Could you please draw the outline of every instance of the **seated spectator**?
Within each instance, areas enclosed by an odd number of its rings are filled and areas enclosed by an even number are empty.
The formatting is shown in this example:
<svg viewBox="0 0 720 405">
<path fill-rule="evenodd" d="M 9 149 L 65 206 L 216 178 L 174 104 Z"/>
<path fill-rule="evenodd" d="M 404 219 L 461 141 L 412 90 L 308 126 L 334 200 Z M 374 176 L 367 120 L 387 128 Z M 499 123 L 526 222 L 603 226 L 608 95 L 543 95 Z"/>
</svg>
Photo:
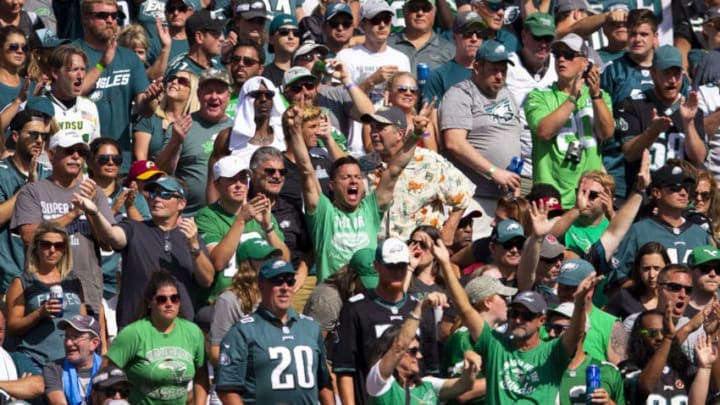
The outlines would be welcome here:
<svg viewBox="0 0 720 405">
<path fill-rule="evenodd" d="M 44 384 L 42 375 L 18 375 L 16 366 L 11 356 L 3 346 L 5 339 L 6 326 L 5 317 L 2 310 L 0 312 L 0 401 L 9 401 L 13 398 L 22 399 L 33 399 L 42 395 L 44 388 Z"/>
<path fill-rule="evenodd" d="M 20 376 L 26 372 L 40 376 L 42 367 L 46 364 L 64 357 L 63 344 L 65 335 L 58 324 L 65 318 L 69 318 L 77 314 L 85 314 L 84 295 L 80 282 L 73 271 L 73 262 L 70 251 L 71 247 L 70 238 L 65 228 L 53 222 L 48 221 L 40 224 L 36 227 L 28 248 L 26 270 L 12 281 L 7 293 L 7 325 L 10 336 L 17 339 L 17 351 L 13 355 Z M 51 296 L 51 287 L 62 287 L 62 299 Z"/>
<path fill-rule="evenodd" d="M 441 238 L 440 232 L 434 227 L 425 225 L 417 227 L 412 233 L 407 241 L 411 255 L 415 260 L 413 272 L 407 291 L 412 296 L 421 302 L 430 292 L 440 292 L 445 294 L 445 281 L 439 267 L 439 263 L 435 259 L 430 250 L 430 246 L 426 246 L 424 236 L 428 236 L 433 242 Z"/>
<path fill-rule="evenodd" d="M 172 38 L 168 31 L 168 27 L 163 25 L 161 21 L 155 20 L 156 28 L 155 30 L 158 34 L 158 41 L 161 45 L 160 53 L 154 59 L 150 60 L 149 50 L 150 44 L 145 30 L 140 24 L 134 23 L 125 26 L 119 31 L 117 40 L 118 44 L 134 51 L 146 68 L 146 74 L 150 80 L 162 79 L 168 65 L 172 42 Z"/>
<path fill-rule="evenodd" d="M 124 371 L 118 368 L 110 366 L 106 366 L 99 370 L 94 376 L 92 380 L 91 404 L 94 405 L 116 405 L 129 404 L 127 401 L 130 388 L 130 384 Z"/>
<path fill-rule="evenodd" d="M 714 240 L 720 239 L 720 194 L 718 194 L 718 185 L 712 173 L 707 170 L 697 168 L 695 172 L 696 183 L 691 193 L 693 210 L 686 214 L 689 220 L 696 222 L 700 221 L 700 225 L 708 231 Z"/>
<path fill-rule="evenodd" d="M 603 64 L 606 65 L 623 56 L 627 50 L 629 45 L 628 36 L 628 26 L 630 18 L 630 12 L 636 8 L 635 0 L 613 0 L 604 3 L 603 11 L 611 15 L 610 19 L 606 18 L 602 26 L 602 31 L 608 43 L 597 51 Z M 627 15 L 624 19 L 612 17 L 614 11 L 624 11 Z"/>
<path fill-rule="evenodd" d="M 505 26 L 505 13 L 509 4 L 502 0 L 471 0 L 470 5 L 473 11 L 477 13 L 481 17 L 488 29 L 483 36 L 483 40 L 495 39 L 505 44 L 509 52 L 516 52 L 521 48 L 516 36 L 511 29 Z M 465 11 L 464 9 L 457 11 Z"/>
<path fill-rule="evenodd" d="M 693 290 L 689 297 L 688 304 L 683 315 L 688 318 L 693 318 L 697 313 L 702 311 L 708 307 L 712 307 L 716 300 L 716 293 L 720 285 L 720 278 L 718 278 L 720 271 L 720 250 L 712 245 L 694 247 L 688 258 L 688 267 L 690 268 L 693 279 Z"/>
<path fill-rule="evenodd" d="M 75 404 L 91 404 L 91 381 L 98 372 L 103 361 L 102 357 L 96 352 L 100 345 L 100 324 L 93 317 L 85 315 L 76 315 L 62 320 L 58 323 L 58 327 L 65 331 L 64 341 L 65 357 L 47 364 L 43 367 L 43 375 L 45 386 L 45 395 L 50 405 Z"/>
</svg>

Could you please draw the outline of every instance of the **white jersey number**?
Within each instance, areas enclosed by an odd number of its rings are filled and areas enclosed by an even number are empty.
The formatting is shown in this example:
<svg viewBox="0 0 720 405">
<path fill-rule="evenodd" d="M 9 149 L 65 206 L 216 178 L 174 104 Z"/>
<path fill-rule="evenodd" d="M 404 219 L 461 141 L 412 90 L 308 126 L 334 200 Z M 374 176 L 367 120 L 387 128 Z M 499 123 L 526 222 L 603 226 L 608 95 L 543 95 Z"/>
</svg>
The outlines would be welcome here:
<svg viewBox="0 0 720 405">
<path fill-rule="evenodd" d="M 296 389 L 296 383 L 299 388 L 310 389 L 315 386 L 314 366 L 313 361 L 314 361 L 313 350 L 308 346 L 302 344 L 291 349 L 284 346 L 269 347 L 268 351 L 270 359 L 275 360 L 279 359 L 279 363 L 273 370 L 271 374 L 271 385 L 273 389 Z M 293 361 L 295 365 L 296 374 L 287 371 Z"/>
</svg>

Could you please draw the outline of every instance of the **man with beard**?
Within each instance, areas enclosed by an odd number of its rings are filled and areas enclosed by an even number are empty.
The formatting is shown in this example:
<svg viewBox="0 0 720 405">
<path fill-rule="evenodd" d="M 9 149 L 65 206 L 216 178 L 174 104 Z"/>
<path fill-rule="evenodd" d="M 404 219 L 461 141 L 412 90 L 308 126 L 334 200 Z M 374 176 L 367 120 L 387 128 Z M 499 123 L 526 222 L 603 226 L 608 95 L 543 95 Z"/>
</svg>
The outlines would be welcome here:
<svg viewBox="0 0 720 405">
<path fill-rule="evenodd" d="M 145 0 L 138 5 L 136 21 L 144 27 L 148 42 L 147 57 L 148 65 L 152 65 L 157 60 L 164 57 L 166 62 L 172 60 L 181 53 L 188 51 L 188 46 L 185 25 L 188 18 L 196 11 L 201 9 L 200 1 L 196 0 Z M 157 19 L 162 25 L 161 29 L 166 28 L 172 40 L 169 49 L 163 49 L 157 25 Z"/>
<path fill-rule="evenodd" d="M 233 81 L 230 98 L 226 109 L 226 113 L 231 119 L 235 117 L 237 102 L 240 90 L 245 82 L 251 78 L 263 74 L 265 59 L 265 51 L 256 43 L 247 39 L 240 38 L 232 49 L 227 57 L 226 65 Z"/>
<path fill-rule="evenodd" d="M 411 66 L 410 72 L 415 72 L 418 64 L 423 63 L 429 66 L 431 71 L 450 60 L 453 56 L 454 52 L 452 44 L 434 32 L 433 25 L 435 21 L 436 11 L 435 0 L 410 0 L 405 2 L 402 10 L 405 23 L 402 31 L 392 34 L 388 40 L 388 45 L 404 54 L 409 58 Z"/>
<path fill-rule="evenodd" d="M 692 318 L 697 312 L 701 311 L 709 305 L 712 305 L 719 287 L 720 287 L 720 250 L 711 245 L 695 247 L 688 258 L 688 266 L 692 269 L 693 284 L 694 288 L 684 314 L 687 318 Z"/>
<path fill-rule="evenodd" d="M 205 70 L 213 68 L 221 70 L 226 70 L 219 58 L 225 38 L 224 31 L 227 20 L 223 18 L 217 17 L 207 10 L 203 9 L 195 12 L 188 18 L 185 27 L 189 49 L 186 53 L 180 55 L 170 62 L 164 78 L 169 78 L 176 72 L 182 70 L 186 70 L 191 72 L 198 76 Z"/>
</svg>

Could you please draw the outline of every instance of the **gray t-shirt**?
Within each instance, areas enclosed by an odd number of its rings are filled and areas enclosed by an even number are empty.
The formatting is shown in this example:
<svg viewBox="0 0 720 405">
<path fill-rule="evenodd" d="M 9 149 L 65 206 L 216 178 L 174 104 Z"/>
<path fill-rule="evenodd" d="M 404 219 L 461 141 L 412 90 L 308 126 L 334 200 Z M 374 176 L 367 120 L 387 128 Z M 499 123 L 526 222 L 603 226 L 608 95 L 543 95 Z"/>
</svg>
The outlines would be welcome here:
<svg viewBox="0 0 720 405">
<path fill-rule="evenodd" d="M 210 345 L 219 345 L 227 332 L 240 319 L 248 315 L 242 311 L 240 302 L 234 292 L 230 291 L 225 291 L 217 297 L 215 304 L 215 308 L 212 321 L 210 328 Z M 258 307 L 256 303 L 253 311 Z"/>
<path fill-rule="evenodd" d="M 504 169 L 510 164 L 513 157 L 521 154 L 520 134 L 522 127 L 520 120 L 520 112 L 510 92 L 504 87 L 500 90 L 495 98 L 491 99 L 482 93 L 471 79 L 467 79 L 451 87 L 445 94 L 440 105 L 439 116 L 441 130 L 452 129 L 461 129 L 468 130 L 467 141 L 481 154 L 499 168 Z M 497 198 L 503 195 L 504 191 L 493 182 L 487 179 L 480 173 L 466 166 L 452 154 L 446 152 L 445 156 L 472 181 L 477 185 L 474 197 L 491 198 Z"/>
<path fill-rule="evenodd" d="M 325 108 L 330 111 L 330 120 L 333 127 L 339 129 L 344 135 L 348 135 L 352 123 L 351 112 L 353 105 L 352 99 L 344 86 L 337 86 L 323 85 L 318 92 L 317 98 L 315 102 L 316 106 Z"/>
<path fill-rule="evenodd" d="M 63 365 L 63 359 L 47 364 L 43 367 L 43 376 L 45 387 L 45 395 L 55 391 L 64 392 L 63 379 L 62 381 Z M 86 368 L 77 370 L 80 392 L 86 393 L 91 377 L 92 368 Z M 83 395 L 83 401 L 81 405 L 87 405 L 86 397 Z"/>
<path fill-rule="evenodd" d="M 78 181 L 75 187 L 67 188 L 61 187 L 47 178 L 33 183 L 29 183 L 22 187 L 19 192 L 10 225 L 10 229 L 17 233 L 20 226 L 28 224 L 38 224 L 43 221 L 54 220 L 70 212 L 73 208 L 72 200 L 74 193 L 80 193 L 80 185 Z M 103 277 L 100 261 L 99 247 L 91 234 L 90 225 L 84 214 L 74 220 L 67 228 L 72 248 L 73 272 L 81 281 L 86 305 L 90 306 L 95 313 L 99 312 L 103 291 Z M 100 212 L 111 224 L 115 223 L 106 198 L 102 190 L 98 188 L 93 201 L 97 206 Z"/>
</svg>

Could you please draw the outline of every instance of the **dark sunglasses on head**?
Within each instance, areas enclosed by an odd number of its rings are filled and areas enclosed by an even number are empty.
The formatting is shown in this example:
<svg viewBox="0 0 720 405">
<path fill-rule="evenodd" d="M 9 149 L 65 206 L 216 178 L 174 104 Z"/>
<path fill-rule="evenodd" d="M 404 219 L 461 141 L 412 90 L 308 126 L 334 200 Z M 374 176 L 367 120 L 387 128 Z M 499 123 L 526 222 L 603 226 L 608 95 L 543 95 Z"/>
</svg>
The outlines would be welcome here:
<svg viewBox="0 0 720 405">
<path fill-rule="evenodd" d="M 553 50 L 552 53 L 555 58 L 558 59 L 561 57 L 565 59 L 566 60 L 571 61 L 575 59 L 576 57 L 580 56 L 580 54 L 571 50 Z"/>
<path fill-rule="evenodd" d="M 379 25 L 382 23 L 386 24 L 384 25 L 388 25 L 390 24 L 392 20 L 392 16 L 388 15 L 384 15 L 386 16 L 377 16 L 369 20 L 372 25 Z"/>
<path fill-rule="evenodd" d="M 316 83 L 313 81 L 305 81 L 307 82 L 297 83 L 290 86 L 290 90 L 295 93 L 297 93 L 301 92 L 303 88 L 308 91 L 312 91 L 316 87 Z"/>
<path fill-rule="evenodd" d="M 173 198 L 181 198 L 180 196 L 175 193 L 171 191 L 163 190 L 152 190 L 154 191 L 150 191 L 148 196 L 152 200 L 158 198 L 158 197 L 163 200 L 169 200 Z"/>
<path fill-rule="evenodd" d="M 554 38 L 553 36 L 540 36 L 532 35 L 532 38 L 537 42 L 551 42 L 555 39 Z"/>
<path fill-rule="evenodd" d="M 292 33 L 294 37 L 299 37 L 300 35 L 300 30 L 296 28 L 279 28 L 275 33 L 280 35 L 281 36 L 287 36 Z"/>
<path fill-rule="evenodd" d="M 505 242 L 501 244 L 504 249 L 506 250 L 510 250 L 514 247 L 520 250 L 523 248 L 524 244 L 524 240 L 516 238 Z"/>
<path fill-rule="evenodd" d="M 333 19 L 327 22 L 327 23 L 332 29 L 336 29 L 342 26 L 343 29 L 346 29 L 352 27 L 353 23 L 353 21 L 348 19 Z"/>
<path fill-rule="evenodd" d="M 708 274 L 713 271 L 717 274 L 718 274 L 718 270 L 716 269 L 720 268 L 717 264 L 719 264 L 716 262 L 708 262 L 696 267 L 695 268 L 700 271 L 703 275 Z"/>
<path fill-rule="evenodd" d="M 295 283 L 295 278 L 293 275 L 285 274 L 284 275 L 280 275 L 269 279 L 269 282 L 274 286 L 281 286 L 285 284 L 289 286 L 293 286 Z"/>
<path fill-rule="evenodd" d="M 418 245 L 421 249 L 425 250 L 428 248 L 424 240 L 420 239 L 414 239 L 410 238 L 412 239 L 407 240 L 406 244 L 409 246 L 414 243 Z"/>
<path fill-rule="evenodd" d="M 679 192 L 684 189 L 684 190 L 688 191 L 689 189 L 689 184 L 687 183 L 680 183 L 676 184 L 673 184 L 664 186 L 670 191 L 674 193 Z"/>
<path fill-rule="evenodd" d="M 536 318 L 538 316 L 528 311 L 519 311 L 515 309 L 512 308 L 508 310 L 508 318 L 511 319 L 518 317 L 525 321 L 530 321 Z"/>
<path fill-rule="evenodd" d="M 86 148 L 82 145 L 77 145 L 73 146 L 64 148 L 60 148 L 58 149 L 62 151 L 62 153 L 68 156 L 70 156 L 77 152 L 79 156 L 83 157 L 83 158 L 87 156 L 88 152 Z"/>
<path fill-rule="evenodd" d="M 101 20 L 107 20 L 109 17 L 113 20 L 117 20 L 119 16 L 119 12 L 94 12 L 90 14 L 95 18 Z"/>
<path fill-rule="evenodd" d="M 190 79 L 186 77 L 179 76 L 173 75 L 168 79 L 167 83 L 172 83 L 173 81 L 177 81 L 177 83 L 181 85 L 186 87 L 190 87 Z"/>
<path fill-rule="evenodd" d="M 410 86 L 402 85 L 398 85 L 396 91 L 399 92 L 409 92 L 413 94 L 417 94 L 419 90 L 420 89 L 416 86 Z"/>
<path fill-rule="evenodd" d="M 266 176 L 273 176 L 277 173 L 281 176 L 286 176 L 288 169 L 286 168 L 280 168 L 282 169 L 274 168 L 264 168 L 263 171 Z"/>
<path fill-rule="evenodd" d="M 248 97 L 254 98 L 258 98 L 262 96 L 263 96 L 268 99 L 272 99 L 274 97 L 275 93 L 274 91 L 268 90 L 255 90 L 247 93 Z"/>
<path fill-rule="evenodd" d="M 121 397 L 126 398 L 129 394 L 129 389 L 127 388 L 115 388 L 109 387 L 111 388 L 106 388 L 103 392 L 105 396 L 106 397 L 110 398 L 114 397 L 119 393 Z"/>
<path fill-rule="evenodd" d="M 559 324 L 555 323 L 547 323 L 546 322 L 545 327 L 548 332 L 553 332 L 557 335 L 561 335 L 564 331 L 570 327 L 570 325 Z"/>
<path fill-rule="evenodd" d="M 413 347 L 407 349 L 407 354 L 413 357 L 417 357 L 418 353 L 420 353 L 420 347 Z"/>
<path fill-rule="evenodd" d="M 708 201 L 710 199 L 711 193 L 706 191 L 707 192 L 698 192 L 694 193 L 694 198 L 696 199 L 700 199 L 704 201 Z"/>
<path fill-rule="evenodd" d="M 647 328 L 649 329 L 642 328 L 644 329 L 640 329 L 640 335 L 643 336 L 647 336 L 653 338 L 660 336 L 664 336 L 664 333 L 662 329 L 656 328 Z"/>
<path fill-rule="evenodd" d="M 485 36 L 485 31 L 483 30 L 467 30 L 462 32 L 462 36 L 467 39 L 471 38 L 471 37 L 475 36 L 479 39 L 483 39 Z"/>
<path fill-rule="evenodd" d="M 171 14 L 176 11 L 183 13 L 187 11 L 188 7 L 185 5 L 167 5 L 165 9 L 166 13 Z"/>
<path fill-rule="evenodd" d="M 426 13 L 428 13 L 433 10 L 433 6 L 429 3 L 427 2 L 417 3 L 419 2 L 415 2 L 407 5 L 407 8 L 409 12 L 415 12 L 422 11 Z"/>
<path fill-rule="evenodd" d="M 176 304 L 180 302 L 180 298 L 179 294 L 173 294 L 168 296 L 164 295 L 157 295 L 153 298 L 157 304 L 164 304 L 168 302 L 168 299 L 171 303 Z"/>
<path fill-rule="evenodd" d="M 116 165 L 122 165 L 123 160 L 123 156 L 120 154 L 102 154 L 97 156 L 97 162 L 101 165 L 107 165 L 111 160 Z"/>
<path fill-rule="evenodd" d="M 24 132 L 29 135 L 27 136 L 33 140 L 37 140 L 39 138 L 37 137 L 42 137 L 43 141 L 47 142 L 49 140 L 50 136 L 50 132 L 32 131 L 24 131 Z"/>
<path fill-rule="evenodd" d="M 676 283 L 669 282 L 667 283 L 661 283 L 660 285 L 672 292 L 679 292 L 684 289 L 686 293 L 686 294 L 690 295 L 693 291 L 693 287 L 692 286 L 688 286 Z"/>
<path fill-rule="evenodd" d="M 311 52 L 306 54 L 300 55 L 295 58 L 296 61 L 309 62 L 314 61 L 316 58 L 320 60 L 324 60 L 326 55 L 321 52 Z"/>
<path fill-rule="evenodd" d="M 39 240 L 38 243 L 38 247 L 43 250 L 49 250 L 52 246 L 56 251 L 61 251 L 65 250 L 66 246 L 66 242 L 65 241 L 53 242 L 45 240 Z"/>
<path fill-rule="evenodd" d="M 564 255 L 562 254 L 558 255 L 558 256 L 550 258 L 545 258 L 541 257 L 540 260 L 544 263 L 549 264 L 553 264 L 559 261 L 562 261 L 564 257 Z"/>
<path fill-rule="evenodd" d="M 259 60 L 251 58 L 252 57 L 240 56 L 232 55 L 230 58 L 230 63 L 236 64 L 237 63 L 242 63 L 242 65 L 250 67 L 255 65 L 259 63 Z"/>
<path fill-rule="evenodd" d="M 15 52 L 19 52 L 17 51 L 22 50 L 23 53 L 27 53 L 29 49 L 28 45 L 26 44 L 14 43 L 10 43 L 8 46 L 8 51 Z"/>
</svg>

